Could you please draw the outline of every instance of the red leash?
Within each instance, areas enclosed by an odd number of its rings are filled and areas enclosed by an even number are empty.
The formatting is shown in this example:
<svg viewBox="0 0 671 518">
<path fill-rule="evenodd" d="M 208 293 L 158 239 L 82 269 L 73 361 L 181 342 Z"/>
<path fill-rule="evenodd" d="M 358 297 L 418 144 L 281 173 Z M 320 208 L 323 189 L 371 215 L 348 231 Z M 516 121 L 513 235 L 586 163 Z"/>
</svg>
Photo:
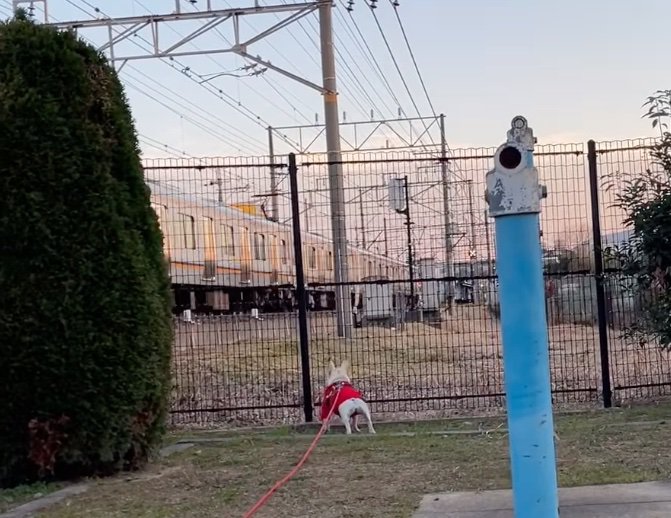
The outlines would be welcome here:
<svg viewBox="0 0 671 518">
<path fill-rule="evenodd" d="M 249 518 L 261 509 L 274 493 L 294 476 L 306 461 L 316 446 L 318 441 L 326 430 L 326 427 L 335 410 L 336 405 L 334 404 L 328 414 L 327 418 L 323 420 L 322 425 L 320 429 L 307 450 L 303 456 L 293 469 L 283 478 L 274 485 L 270 490 L 259 499 L 253 507 L 244 514 L 243 518 Z M 341 389 L 341 387 L 339 387 L 336 393 L 336 398 Z"/>
</svg>

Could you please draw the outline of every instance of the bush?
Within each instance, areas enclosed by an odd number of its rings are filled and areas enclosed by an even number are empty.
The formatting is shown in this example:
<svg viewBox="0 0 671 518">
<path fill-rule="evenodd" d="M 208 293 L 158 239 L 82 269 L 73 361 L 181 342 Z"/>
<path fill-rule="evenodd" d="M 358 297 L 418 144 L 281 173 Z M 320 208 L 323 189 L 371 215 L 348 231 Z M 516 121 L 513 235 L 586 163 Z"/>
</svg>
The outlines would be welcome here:
<svg viewBox="0 0 671 518">
<path fill-rule="evenodd" d="M 671 91 L 662 91 L 649 98 L 646 104 L 650 109 L 646 115 L 653 120 L 653 127 L 660 127 L 660 139 L 651 152 L 653 166 L 642 175 L 626 176 L 616 185 L 611 180 L 609 188 L 618 187 L 615 206 L 623 210 L 626 215 L 624 222 L 632 231 L 632 236 L 628 241 L 608 250 L 607 258 L 620 265 L 630 282 L 622 288 L 631 293 L 635 301 L 643 306 L 640 317 L 628 327 L 627 334 L 638 339 L 641 345 L 653 339 L 666 349 L 671 345 L 671 134 L 663 121 L 671 116 Z"/>
<path fill-rule="evenodd" d="M 104 57 L 74 35 L 34 24 L 21 16 L 0 26 L 0 204 L 0 461 L 0 487 L 44 477 L 64 478 L 136 468 L 146 461 L 162 435 L 170 385 L 171 326 L 169 284 L 162 248 L 162 238 L 143 178 L 135 130 L 121 84 Z"/>
</svg>

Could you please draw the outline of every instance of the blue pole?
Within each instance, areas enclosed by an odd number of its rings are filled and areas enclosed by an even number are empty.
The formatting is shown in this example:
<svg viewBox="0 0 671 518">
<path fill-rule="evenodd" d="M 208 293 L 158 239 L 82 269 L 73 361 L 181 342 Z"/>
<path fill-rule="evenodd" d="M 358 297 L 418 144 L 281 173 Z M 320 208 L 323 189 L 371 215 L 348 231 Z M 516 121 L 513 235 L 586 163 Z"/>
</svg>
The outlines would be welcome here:
<svg viewBox="0 0 671 518">
<path fill-rule="evenodd" d="M 516 518 L 547 518 L 558 517 L 557 480 L 555 462 L 554 432 L 550 384 L 549 356 L 538 213 L 496 217 L 496 260 L 499 285 L 505 380 L 507 399 L 514 509 Z"/>
<path fill-rule="evenodd" d="M 504 372 L 508 417 L 510 454 L 515 518 L 558 518 L 559 514 L 552 405 L 548 339 L 539 219 L 541 209 L 540 200 L 546 196 L 546 190 L 538 183 L 538 172 L 533 163 L 534 137 L 524 118 L 519 116 L 513 119 L 506 143 L 499 147 L 495 155 L 495 168 L 486 175 L 487 186 L 486 197 L 491 215 L 495 218 L 496 246 L 496 266 L 499 282 L 499 294 L 503 348 Z"/>
</svg>

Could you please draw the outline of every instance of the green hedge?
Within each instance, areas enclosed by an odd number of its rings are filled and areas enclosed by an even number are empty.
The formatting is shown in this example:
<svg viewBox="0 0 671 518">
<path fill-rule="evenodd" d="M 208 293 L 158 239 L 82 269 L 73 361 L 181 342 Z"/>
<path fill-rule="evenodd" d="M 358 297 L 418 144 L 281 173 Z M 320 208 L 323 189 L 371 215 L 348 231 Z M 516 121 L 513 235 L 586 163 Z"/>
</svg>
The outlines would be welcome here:
<svg viewBox="0 0 671 518">
<path fill-rule="evenodd" d="M 65 478 L 97 473 L 101 474 L 142 466 L 162 437 L 170 385 L 170 353 L 172 340 L 169 283 L 162 248 L 162 238 L 143 177 L 132 116 L 116 73 L 96 50 L 69 33 L 59 32 L 19 17 L 0 26 L 0 487 L 47 477 Z"/>
</svg>

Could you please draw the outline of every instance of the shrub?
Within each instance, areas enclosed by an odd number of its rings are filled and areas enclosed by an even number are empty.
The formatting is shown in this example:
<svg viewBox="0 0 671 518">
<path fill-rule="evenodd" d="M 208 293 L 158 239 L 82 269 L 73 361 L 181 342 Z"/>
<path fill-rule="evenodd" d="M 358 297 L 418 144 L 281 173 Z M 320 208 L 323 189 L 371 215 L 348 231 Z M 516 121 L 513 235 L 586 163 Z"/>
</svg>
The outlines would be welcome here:
<svg viewBox="0 0 671 518">
<path fill-rule="evenodd" d="M 34 24 L 22 16 L 0 25 L 0 248 L 0 487 L 44 477 L 73 477 L 139 467 L 146 461 L 162 435 L 170 385 L 171 330 L 169 284 L 162 248 L 162 238 L 143 177 L 133 122 L 121 84 L 104 57 L 74 35 Z"/>
<path fill-rule="evenodd" d="M 638 339 L 642 345 L 652 339 L 665 348 L 671 347 L 671 134 L 665 121 L 671 116 L 671 91 L 661 91 L 649 98 L 646 104 L 649 108 L 646 115 L 652 119 L 652 126 L 660 128 L 660 138 L 651 152 L 653 166 L 641 175 L 624 175 L 617 186 L 611 179 L 608 188 L 618 187 L 615 206 L 623 210 L 626 215 L 624 222 L 631 230 L 631 239 L 608 250 L 607 258 L 618 264 L 629 282 L 623 286 L 643 308 L 639 317 L 627 329 L 627 334 Z"/>
</svg>

